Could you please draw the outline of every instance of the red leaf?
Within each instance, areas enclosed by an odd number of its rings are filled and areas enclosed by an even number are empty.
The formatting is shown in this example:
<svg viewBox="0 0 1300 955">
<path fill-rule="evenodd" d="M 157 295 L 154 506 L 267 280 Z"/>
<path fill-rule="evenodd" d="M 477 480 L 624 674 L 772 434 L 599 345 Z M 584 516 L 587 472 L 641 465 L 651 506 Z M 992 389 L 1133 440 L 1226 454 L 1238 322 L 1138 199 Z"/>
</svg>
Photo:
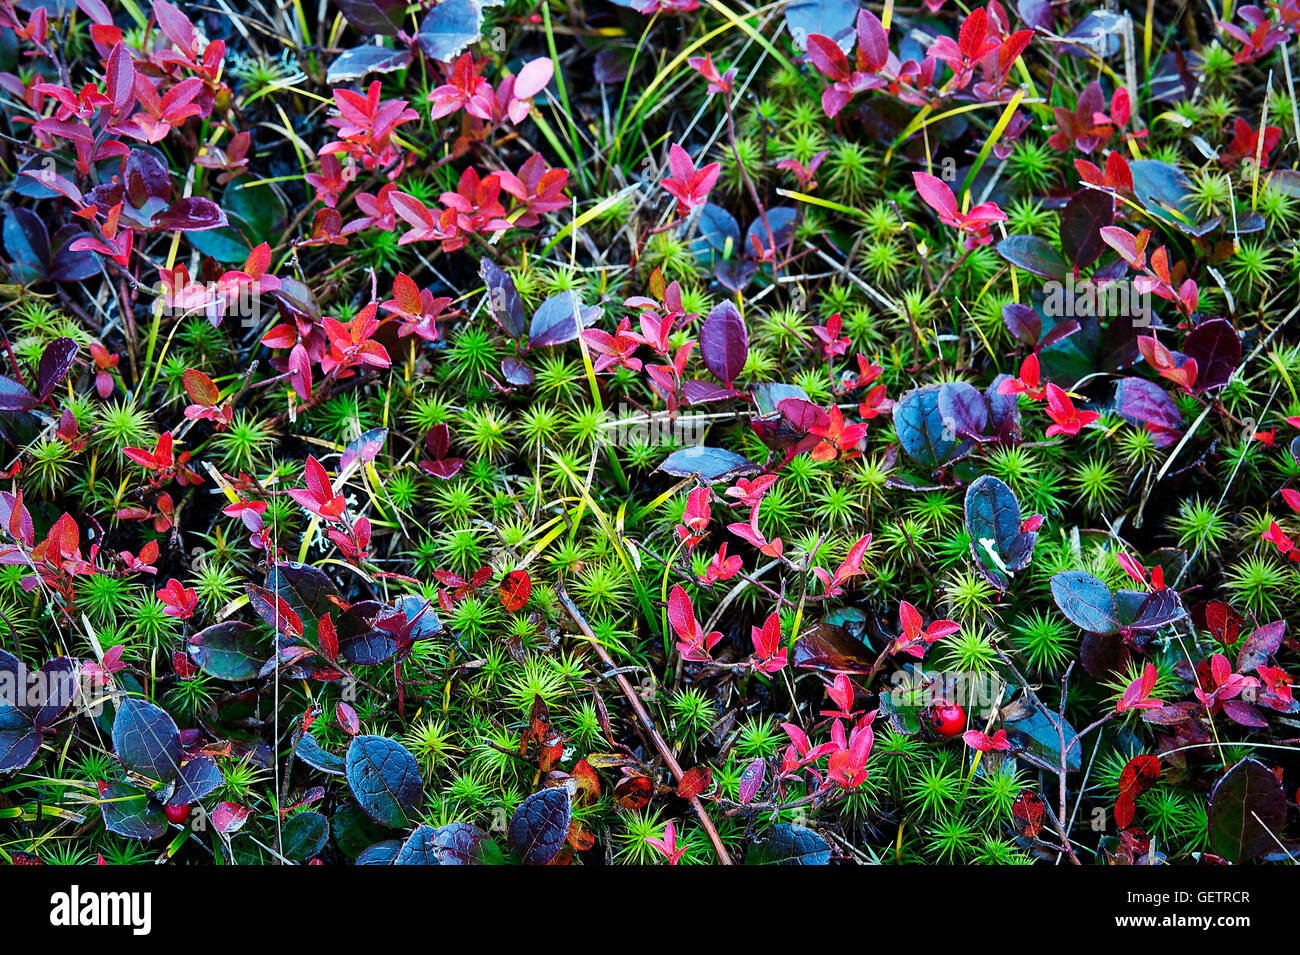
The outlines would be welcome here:
<svg viewBox="0 0 1300 955">
<path fill-rule="evenodd" d="M 183 375 L 183 385 L 190 398 L 194 403 L 204 407 L 213 407 L 219 402 L 219 390 L 211 378 L 202 372 L 194 369 L 187 369 Z"/>
<path fill-rule="evenodd" d="M 850 75 L 849 63 L 845 54 L 834 40 L 819 34 L 811 34 L 807 41 L 807 50 L 809 57 L 820 72 L 833 81 L 847 80 Z"/>
<path fill-rule="evenodd" d="M 686 771 L 679 782 L 677 791 L 680 798 L 689 800 L 700 795 L 709 790 L 712 784 L 712 777 L 711 770 L 704 766 L 696 766 Z"/>
<path fill-rule="evenodd" d="M 913 177 L 915 186 L 921 198 L 942 217 L 955 218 L 958 210 L 957 201 L 950 187 L 939 178 L 925 173 L 914 172 Z"/>
<path fill-rule="evenodd" d="M 354 708 L 346 702 L 339 702 L 336 707 L 336 715 L 339 725 L 351 736 L 357 736 L 360 732 L 360 724 L 358 716 Z"/>
<path fill-rule="evenodd" d="M 499 596 L 503 607 L 510 612 L 515 612 L 521 609 L 527 602 L 531 593 L 531 579 L 525 570 L 515 570 L 507 574 L 498 588 Z"/>
<path fill-rule="evenodd" d="M 118 42 L 113 48 L 107 59 L 105 82 L 106 91 L 112 102 L 113 112 L 116 116 L 125 113 L 136 99 L 133 90 L 134 86 L 135 72 L 130 52 L 123 43 Z"/>
</svg>

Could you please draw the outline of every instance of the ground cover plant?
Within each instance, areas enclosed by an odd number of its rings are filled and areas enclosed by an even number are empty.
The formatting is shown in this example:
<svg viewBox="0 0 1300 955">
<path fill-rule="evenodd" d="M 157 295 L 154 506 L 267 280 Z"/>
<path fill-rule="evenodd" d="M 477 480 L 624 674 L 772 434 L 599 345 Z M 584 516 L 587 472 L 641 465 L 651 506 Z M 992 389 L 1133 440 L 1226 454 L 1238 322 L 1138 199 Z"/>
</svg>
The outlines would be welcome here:
<svg viewBox="0 0 1300 955">
<path fill-rule="evenodd" d="M 0 858 L 11 864 L 1106 864 L 1294 862 L 1300 850 L 1296 611 L 1300 588 L 1300 202 L 1299 5 L 927 1 L 923 3 L 453 0 L 214 3 L 0 0 L 0 330 Z"/>
</svg>

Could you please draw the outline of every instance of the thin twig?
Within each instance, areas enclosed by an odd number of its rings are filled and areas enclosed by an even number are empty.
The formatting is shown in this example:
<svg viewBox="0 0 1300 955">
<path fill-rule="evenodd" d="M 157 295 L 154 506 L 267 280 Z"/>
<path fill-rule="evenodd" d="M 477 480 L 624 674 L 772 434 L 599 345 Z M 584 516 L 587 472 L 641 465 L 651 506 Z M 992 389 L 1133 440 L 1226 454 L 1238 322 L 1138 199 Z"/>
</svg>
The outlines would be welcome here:
<svg viewBox="0 0 1300 955">
<path fill-rule="evenodd" d="M 655 748 L 678 783 L 682 781 L 684 773 L 629 681 L 622 673 L 616 673 L 614 677 L 619 687 Z M 590 625 L 568 595 L 563 582 L 559 581 L 556 587 L 557 598 L 607 667 L 616 669 L 615 662 L 591 629 Z M 716 853 L 720 864 L 732 865 L 732 860 L 713 822 L 698 796 L 691 796 L 689 800 Z"/>
</svg>

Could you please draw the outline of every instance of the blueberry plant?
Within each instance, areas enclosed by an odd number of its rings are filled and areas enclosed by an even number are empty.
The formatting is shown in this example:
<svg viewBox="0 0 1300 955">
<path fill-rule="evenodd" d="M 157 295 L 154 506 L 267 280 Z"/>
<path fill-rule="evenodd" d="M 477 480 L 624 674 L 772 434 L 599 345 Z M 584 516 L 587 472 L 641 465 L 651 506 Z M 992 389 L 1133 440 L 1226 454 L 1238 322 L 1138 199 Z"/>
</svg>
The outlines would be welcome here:
<svg viewBox="0 0 1300 955">
<path fill-rule="evenodd" d="M 350 0 L 244 6 L 96 0 L 0 0 L 0 859 L 12 864 L 1103 864 L 1293 862 L 1300 855 L 1296 603 L 1300 588 L 1300 116 L 1297 0 L 1258 5 L 814 0 L 754 6 L 741 0 Z"/>
</svg>

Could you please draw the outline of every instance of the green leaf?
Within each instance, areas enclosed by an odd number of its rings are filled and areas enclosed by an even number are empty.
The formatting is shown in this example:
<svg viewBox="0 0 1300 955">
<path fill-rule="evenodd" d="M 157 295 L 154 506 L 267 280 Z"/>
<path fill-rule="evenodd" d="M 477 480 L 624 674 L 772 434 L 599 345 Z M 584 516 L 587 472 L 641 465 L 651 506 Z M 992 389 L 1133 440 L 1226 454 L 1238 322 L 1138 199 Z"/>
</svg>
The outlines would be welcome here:
<svg viewBox="0 0 1300 955">
<path fill-rule="evenodd" d="M 235 682 L 256 679 L 266 655 L 258 646 L 257 631 L 252 625 L 241 621 L 228 621 L 203 629 L 189 638 L 189 651 L 191 658 L 203 672 L 215 678 Z"/>
<path fill-rule="evenodd" d="M 121 782 L 99 783 L 99 803 L 106 830 L 128 838 L 146 841 L 157 838 L 167 832 L 167 822 L 159 806 L 150 802 L 146 794 Z"/>
<path fill-rule="evenodd" d="M 282 832 L 281 842 L 283 855 L 296 862 L 306 862 L 320 854 L 328 840 L 330 832 L 329 822 L 321 813 L 313 811 L 298 812 L 285 822 Z"/>
<path fill-rule="evenodd" d="M 1038 276 L 1055 280 L 1063 280 L 1070 268 L 1069 264 L 1052 245 L 1040 237 L 1032 235 L 1012 235 L 1000 241 L 996 248 L 998 254 L 1015 266 Z"/>
<path fill-rule="evenodd" d="M 1286 796 L 1274 773 L 1256 759 L 1246 758 L 1237 763 L 1225 773 L 1211 791 L 1208 817 L 1210 845 L 1214 852 L 1233 863 L 1249 861 L 1276 845 L 1275 838 L 1285 826 L 1287 813 Z"/>
<path fill-rule="evenodd" d="M 233 227 L 251 247 L 265 242 L 273 246 L 277 243 L 288 219 L 287 207 L 270 184 L 247 185 L 252 179 L 242 177 L 228 183 L 223 196 L 222 205 Z"/>
</svg>

